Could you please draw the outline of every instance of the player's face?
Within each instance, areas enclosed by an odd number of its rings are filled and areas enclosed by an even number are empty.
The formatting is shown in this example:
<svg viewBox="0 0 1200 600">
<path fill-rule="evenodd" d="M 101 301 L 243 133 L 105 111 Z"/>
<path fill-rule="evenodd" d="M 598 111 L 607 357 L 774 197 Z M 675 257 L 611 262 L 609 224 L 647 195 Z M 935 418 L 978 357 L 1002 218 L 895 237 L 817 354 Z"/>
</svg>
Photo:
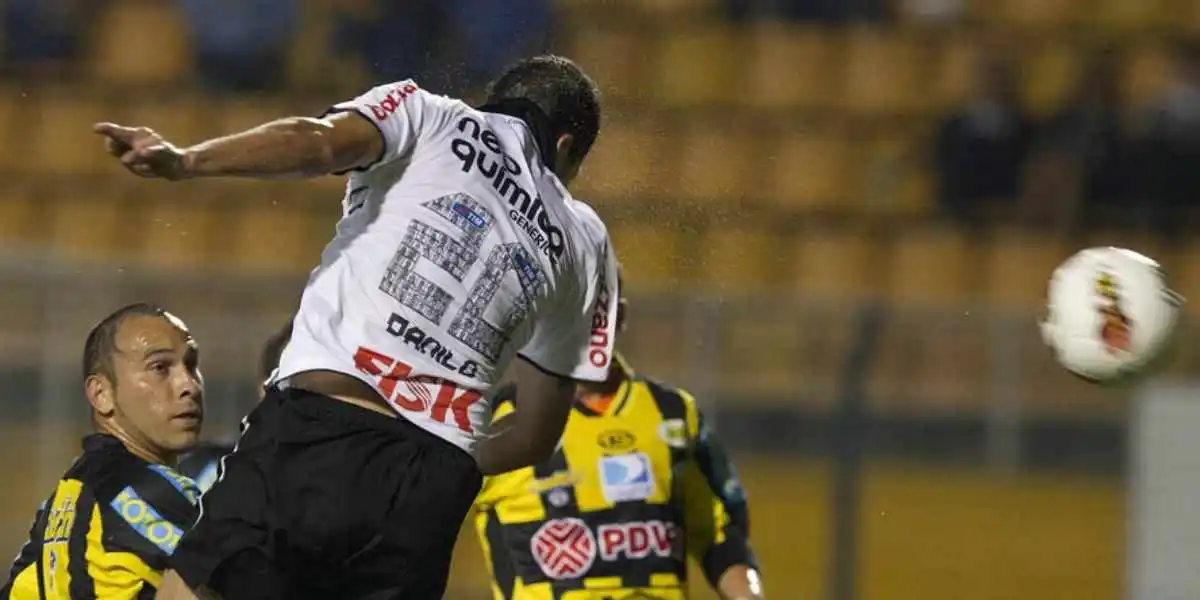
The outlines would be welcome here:
<svg viewBox="0 0 1200 600">
<path fill-rule="evenodd" d="M 198 442 L 203 419 L 203 380 L 199 368 L 199 355 L 195 341 L 182 322 L 169 314 L 167 318 L 146 316 L 133 317 L 125 321 L 117 335 L 113 365 L 115 378 L 115 416 L 128 433 L 150 448 L 168 454 L 184 453 Z"/>
</svg>

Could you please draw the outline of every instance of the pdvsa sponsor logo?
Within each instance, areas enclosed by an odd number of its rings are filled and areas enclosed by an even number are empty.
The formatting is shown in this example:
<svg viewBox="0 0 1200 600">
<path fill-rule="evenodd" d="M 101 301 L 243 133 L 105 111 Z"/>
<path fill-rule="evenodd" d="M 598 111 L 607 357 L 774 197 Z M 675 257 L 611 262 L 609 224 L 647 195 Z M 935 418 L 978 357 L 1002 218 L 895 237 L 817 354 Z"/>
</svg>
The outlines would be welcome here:
<svg viewBox="0 0 1200 600">
<path fill-rule="evenodd" d="M 585 577 L 597 559 L 606 562 L 629 560 L 640 560 L 652 557 L 669 558 L 681 554 L 674 548 L 679 533 L 674 523 L 655 520 L 601 525 L 594 534 L 583 520 L 576 518 L 551 519 L 543 524 L 531 538 L 531 550 L 536 562 L 547 577 L 558 580 Z"/>
<path fill-rule="evenodd" d="M 373 104 L 369 106 L 375 119 L 380 122 L 384 121 L 397 111 L 401 103 L 407 98 L 418 90 L 418 87 L 410 81 L 399 84 L 390 90 L 379 104 Z"/>
</svg>

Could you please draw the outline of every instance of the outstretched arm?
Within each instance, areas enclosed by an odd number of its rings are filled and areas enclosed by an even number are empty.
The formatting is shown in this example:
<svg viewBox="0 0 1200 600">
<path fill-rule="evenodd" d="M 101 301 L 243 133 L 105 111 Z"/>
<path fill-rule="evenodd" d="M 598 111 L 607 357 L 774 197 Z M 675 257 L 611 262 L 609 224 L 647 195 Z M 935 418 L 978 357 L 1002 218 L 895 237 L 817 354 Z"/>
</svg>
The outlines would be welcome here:
<svg viewBox="0 0 1200 600">
<path fill-rule="evenodd" d="M 200 177 L 236 177 L 274 179 L 314 177 L 371 165 L 383 152 L 383 139 L 378 128 L 357 111 L 336 112 L 323 118 L 293 117 L 276 120 L 243 132 L 213 139 L 185 148 L 177 147 L 149 128 L 124 126 L 111 123 L 98 123 L 93 129 L 106 138 L 108 151 L 130 171 L 142 177 L 178 180 Z"/>
</svg>

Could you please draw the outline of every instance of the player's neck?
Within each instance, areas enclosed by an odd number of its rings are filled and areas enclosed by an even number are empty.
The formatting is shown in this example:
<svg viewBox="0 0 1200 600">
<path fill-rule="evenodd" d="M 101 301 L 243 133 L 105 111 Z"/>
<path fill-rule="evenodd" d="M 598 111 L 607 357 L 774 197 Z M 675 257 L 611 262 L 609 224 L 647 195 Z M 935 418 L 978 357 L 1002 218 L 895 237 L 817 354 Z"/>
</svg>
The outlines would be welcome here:
<svg viewBox="0 0 1200 600">
<path fill-rule="evenodd" d="M 117 424 L 108 422 L 98 424 L 100 432 L 114 437 L 121 441 L 124 446 L 130 453 L 151 463 L 174 467 L 178 457 L 172 453 L 154 450 L 148 445 L 138 440 Z"/>
<path fill-rule="evenodd" d="M 589 382 L 577 384 L 576 397 L 579 402 L 596 412 L 601 413 L 605 412 L 614 399 L 621 385 L 628 377 L 618 362 L 614 363 L 608 374 L 608 378 L 603 382 L 595 383 Z"/>
</svg>

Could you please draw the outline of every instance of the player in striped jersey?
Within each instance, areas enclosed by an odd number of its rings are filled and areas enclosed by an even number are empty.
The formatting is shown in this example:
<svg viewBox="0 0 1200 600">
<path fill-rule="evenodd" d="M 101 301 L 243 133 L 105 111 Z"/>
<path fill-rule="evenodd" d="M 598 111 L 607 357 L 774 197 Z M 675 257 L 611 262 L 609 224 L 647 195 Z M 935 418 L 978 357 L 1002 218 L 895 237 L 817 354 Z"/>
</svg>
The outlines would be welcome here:
<svg viewBox="0 0 1200 600">
<path fill-rule="evenodd" d="M 202 442 L 191 452 L 180 460 L 179 471 L 194 480 L 201 490 L 205 491 L 216 481 L 220 459 L 234 450 L 234 443 Z M 291 337 L 293 322 L 290 318 L 281 329 L 269 337 L 260 355 L 258 376 L 262 384 L 259 390 L 259 401 L 264 396 L 267 384 L 278 366 L 280 357 Z"/>
<path fill-rule="evenodd" d="M 197 500 L 200 493 L 195 483 L 172 468 L 179 456 L 196 445 L 202 423 L 202 383 L 197 345 L 181 320 L 157 306 L 137 304 L 122 308 L 100 322 L 87 337 L 84 353 L 85 390 L 97 432 L 84 438 L 83 451 L 36 514 L 28 541 L 22 548 L 0 592 L 0 600 L 52 600 L 73 598 L 152 599 L 178 540 L 198 516 Z"/>
</svg>

